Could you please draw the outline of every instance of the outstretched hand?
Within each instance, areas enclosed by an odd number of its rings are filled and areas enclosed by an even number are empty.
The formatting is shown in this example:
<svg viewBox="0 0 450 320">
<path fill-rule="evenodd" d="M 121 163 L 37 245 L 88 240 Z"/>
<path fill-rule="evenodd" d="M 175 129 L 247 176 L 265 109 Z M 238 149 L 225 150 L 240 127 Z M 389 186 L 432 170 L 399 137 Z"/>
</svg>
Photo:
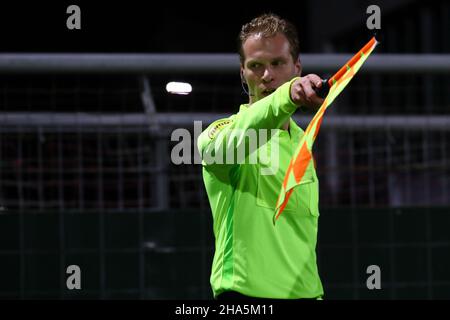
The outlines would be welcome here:
<svg viewBox="0 0 450 320">
<path fill-rule="evenodd" d="M 322 85 L 322 79 L 318 75 L 314 74 L 309 74 L 296 80 L 292 83 L 290 93 L 292 101 L 298 106 L 304 106 L 309 109 L 316 110 L 321 106 L 324 100 L 317 95 L 315 90 L 320 88 Z"/>
</svg>

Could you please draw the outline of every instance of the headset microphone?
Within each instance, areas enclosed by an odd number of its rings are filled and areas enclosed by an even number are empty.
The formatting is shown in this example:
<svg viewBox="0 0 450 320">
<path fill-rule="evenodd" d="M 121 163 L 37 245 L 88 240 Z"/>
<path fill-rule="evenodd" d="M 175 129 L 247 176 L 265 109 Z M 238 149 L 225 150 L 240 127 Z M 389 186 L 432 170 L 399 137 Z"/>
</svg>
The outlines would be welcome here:
<svg viewBox="0 0 450 320">
<path fill-rule="evenodd" d="M 254 94 L 250 93 L 245 87 L 246 84 L 248 89 L 248 86 L 243 76 L 243 72 L 241 71 L 240 75 L 241 79 L 241 85 L 243 89 L 244 92 L 249 96 L 254 96 Z"/>
</svg>

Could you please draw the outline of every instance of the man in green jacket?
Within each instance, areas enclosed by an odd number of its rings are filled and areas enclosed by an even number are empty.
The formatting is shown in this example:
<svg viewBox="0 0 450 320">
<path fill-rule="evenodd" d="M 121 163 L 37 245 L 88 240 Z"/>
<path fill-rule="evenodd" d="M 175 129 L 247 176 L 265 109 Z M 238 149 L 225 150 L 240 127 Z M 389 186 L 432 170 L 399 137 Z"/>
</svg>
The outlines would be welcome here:
<svg viewBox="0 0 450 320">
<path fill-rule="evenodd" d="M 306 172 L 304 182 L 296 187 L 284 212 L 275 225 L 272 220 L 278 195 L 290 160 L 304 132 L 290 117 L 299 108 L 315 111 L 324 101 L 316 95 L 315 90 L 321 87 L 321 78 L 313 74 L 301 77 L 298 37 L 295 27 L 287 21 L 273 14 L 265 14 L 244 25 L 239 35 L 240 45 L 241 78 L 248 88 L 249 102 L 240 106 L 239 112 L 228 118 L 215 121 L 198 138 L 199 151 L 202 156 L 203 177 L 213 216 L 213 227 L 215 238 L 215 252 L 210 280 L 214 297 L 218 299 L 235 298 L 314 299 L 322 297 L 323 289 L 318 272 L 316 258 L 316 248 L 319 212 L 318 207 L 318 179 L 312 161 Z M 239 161 L 239 153 L 242 149 L 247 152 Z M 256 138 L 257 148 L 251 140 Z"/>
</svg>

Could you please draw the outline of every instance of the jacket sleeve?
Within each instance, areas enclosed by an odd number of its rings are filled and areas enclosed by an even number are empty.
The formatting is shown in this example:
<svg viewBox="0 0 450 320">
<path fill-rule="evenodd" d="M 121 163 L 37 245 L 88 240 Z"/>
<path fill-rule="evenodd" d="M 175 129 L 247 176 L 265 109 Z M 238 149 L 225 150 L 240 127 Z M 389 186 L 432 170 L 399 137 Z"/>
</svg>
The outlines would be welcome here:
<svg viewBox="0 0 450 320">
<path fill-rule="evenodd" d="M 289 118 L 296 111 L 297 107 L 290 97 L 290 88 L 292 83 L 297 79 L 297 77 L 282 85 L 270 95 L 256 102 L 249 108 L 244 108 L 237 114 L 225 119 L 221 119 L 214 122 L 205 130 L 199 135 L 197 143 L 202 160 L 202 165 L 208 167 L 212 166 L 216 167 L 219 166 L 225 169 L 237 163 L 234 161 L 228 161 L 227 155 L 233 152 L 233 158 L 236 158 L 239 149 L 245 146 L 247 151 L 248 141 L 254 134 L 258 135 L 258 129 L 279 129 Z"/>
</svg>

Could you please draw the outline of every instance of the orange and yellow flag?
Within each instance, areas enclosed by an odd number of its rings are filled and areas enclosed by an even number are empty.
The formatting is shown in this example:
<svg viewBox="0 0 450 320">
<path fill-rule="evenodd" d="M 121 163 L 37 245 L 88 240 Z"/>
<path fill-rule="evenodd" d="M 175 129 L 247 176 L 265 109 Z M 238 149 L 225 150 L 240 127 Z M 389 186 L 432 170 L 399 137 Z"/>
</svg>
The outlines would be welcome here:
<svg viewBox="0 0 450 320">
<path fill-rule="evenodd" d="M 315 140 L 320 128 L 324 113 L 328 107 L 346 86 L 364 63 L 368 57 L 372 52 L 378 43 L 374 37 L 356 54 L 334 75 L 327 81 L 330 88 L 329 92 L 324 101 L 309 124 L 301 141 L 300 142 L 288 167 L 277 202 L 274 216 L 273 217 L 273 224 L 279 218 L 288 202 L 294 187 L 301 184 L 303 178 L 306 170 L 312 158 L 312 148 Z"/>
</svg>

